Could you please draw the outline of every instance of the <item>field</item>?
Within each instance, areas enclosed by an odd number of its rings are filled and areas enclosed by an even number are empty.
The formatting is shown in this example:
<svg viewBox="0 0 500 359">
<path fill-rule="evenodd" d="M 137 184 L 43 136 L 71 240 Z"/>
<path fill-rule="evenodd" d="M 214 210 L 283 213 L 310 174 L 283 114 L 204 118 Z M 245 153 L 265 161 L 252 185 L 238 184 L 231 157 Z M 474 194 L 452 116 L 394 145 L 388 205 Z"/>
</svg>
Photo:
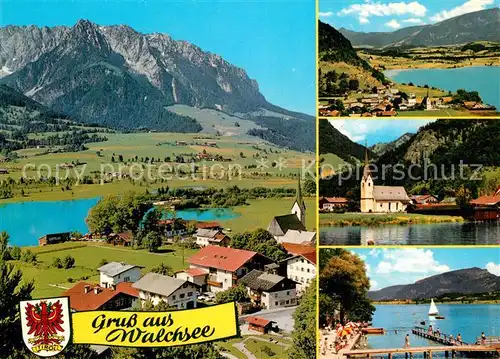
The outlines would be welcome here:
<svg viewBox="0 0 500 359">
<path fill-rule="evenodd" d="M 198 186 L 209 187 L 226 187 L 230 185 L 237 185 L 241 187 L 252 187 L 261 186 L 272 187 L 295 186 L 297 181 L 292 178 L 301 168 L 311 164 L 314 159 L 313 153 L 306 154 L 281 148 L 260 140 L 227 136 L 221 137 L 204 134 L 142 133 L 122 134 L 118 133 L 109 133 L 107 141 L 87 144 L 88 150 L 80 152 L 71 152 L 40 154 L 40 149 L 18 150 L 18 160 L 1 164 L 9 173 L 0 175 L 0 181 L 10 178 L 17 180 L 24 176 L 36 179 L 51 175 L 63 179 L 67 177 L 75 178 L 87 175 L 93 178 L 94 184 L 80 184 L 72 186 L 70 190 L 63 191 L 59 186 L 43 186 L 35 184 L 24 184 L 23 190 L 14 188 L 14 197 L 7 201 L 19 201 L 23 193 L 22 201 L 60 200 L 95 197 L 113 193 L 121 193 L 128 190 L 144 191 L 166 186 L 173 187 Z M 194 155 L 204 153 L 212 157 L 208 160 L 191 163 L 174 163 L 175 156 L 181 156 L 188 160 Z M 118 172 L 132 174 L 138 180 L 125 179 L 120 181 L 109 177 L 104 183 L 100 183 L 101 175 Z M 56 169 L 57 165 L 77 163 L 74 167 Z M 206 142 L 214 142 L 216 147 L 205 145 Z M 148 163 L 153 157 L 155 163 Z M 314 164 L 310 167 L 314 174 Z M 219 156 L 217 161 L 213 160 L 215 156 Z M 181 141 L 178 146 L 175 141 Z"/>
<path fill-rule="evenodd" d="M 462 217 L 450 216 L 413 214 L 405 213 L 383 214 L 351 213 L 338 214 L 334 213 L 320 213 L 319 217 L 319 221 L 320 226 L 360 226 L 393 225 L 419 224 L 428 223 L 461 222 L 465 221 Z"/>
<path fill-rule="evenodd" d="M 229 353 L 239 359 L 245 359 L 248 357 L 239 349 L 243 346 L 252 354 L 257 358 L 261 359 L 284 359 L 288 358 L 288 350 L 291 345 L 291 341 L 287 338 L 280 338 L 276 336 L 266 335 L 258 335 L 254 336 L 243 336 L 242 338 L 238 338 L 222 342 L 217 342 L 217 347 L 223 352 Z M 275 355 L 269 356 L 263 348 L 267 346 Z M 278 344 L 269 342 L 270 337 L 281 344 Z"/>
<path fill-rule="evenodd" d="M 184 250 L 173 245 L 161 248 L 159 253 L 150 253 L 144 250 L 136 250 L 87 242 L 67 242 L 43 247 L 27 247 L 37 254 L 38 263 L 34 265 L 12 261 L 23 273 L 23 277 L 28 280 L 34 280 L 35 286 L 33 297 L 44 297 L 55 296 L 74 285 L 67 280 L 76 282 L 86 277 L 89 282 L 98 282 L 99 276 L 96 270 L 104 258 L 107 262 L 115 261 L 144 266 L 143 273 L 147 273 L 153 268 L 164 262 L 174 270 L 180 270 L 188 267 L 187 263 L 182 257 L 187 258 L 197 250 Z M 58 257 L 62 259 L 69 255 L 75 258 L 75 267 L 70 269 L 60 269 L 51 267 L 54 258 Z"/>
</svg>

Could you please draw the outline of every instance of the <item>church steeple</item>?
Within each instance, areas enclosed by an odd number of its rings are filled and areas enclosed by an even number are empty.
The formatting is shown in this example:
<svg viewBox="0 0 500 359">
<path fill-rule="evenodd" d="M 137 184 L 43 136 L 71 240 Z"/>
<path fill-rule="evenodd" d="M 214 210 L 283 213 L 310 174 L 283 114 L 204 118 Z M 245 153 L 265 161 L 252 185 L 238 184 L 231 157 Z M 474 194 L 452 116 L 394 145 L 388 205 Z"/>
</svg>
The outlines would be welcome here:
<svg viewBox="0 0 500 359">
<path fill-rule="evenodd" d="M 363 178 L 365 178 L 370 175 L 369 163 L 368 152 L 367 141 L 365 141 L 365 158 L 363 174 Z"/>
<path fill-rule="evenodd" d="M 305 228 L 306 220 L 306 208 L 304 200 L 302 196 L 301 190 L 300 177 L 300 173 L 299 173 L 296 192 L 296 197 L 292 207 L 291 212 L 292 214 L 296 215 L 299 220 L 304 226 Z"/>
</svg>

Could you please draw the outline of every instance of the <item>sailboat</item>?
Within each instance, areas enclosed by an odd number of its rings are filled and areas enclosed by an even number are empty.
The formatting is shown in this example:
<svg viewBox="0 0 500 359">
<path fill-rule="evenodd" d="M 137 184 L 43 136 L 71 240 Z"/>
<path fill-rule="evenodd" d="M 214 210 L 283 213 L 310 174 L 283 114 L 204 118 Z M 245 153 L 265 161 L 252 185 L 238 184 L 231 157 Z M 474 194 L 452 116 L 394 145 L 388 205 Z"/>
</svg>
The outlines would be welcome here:
<svg viewBox="0 0 500 359">
<path fill-rule="evenodd" d="M 431 300 L 431 303 L 428 314 L 429 317 L 433 317 L 437 319 L 444 319 L 444 317 L 443 316 L 439 316 L 439 312 L 437 307 L 434 302 L 432 298 Z"/>
</svg>

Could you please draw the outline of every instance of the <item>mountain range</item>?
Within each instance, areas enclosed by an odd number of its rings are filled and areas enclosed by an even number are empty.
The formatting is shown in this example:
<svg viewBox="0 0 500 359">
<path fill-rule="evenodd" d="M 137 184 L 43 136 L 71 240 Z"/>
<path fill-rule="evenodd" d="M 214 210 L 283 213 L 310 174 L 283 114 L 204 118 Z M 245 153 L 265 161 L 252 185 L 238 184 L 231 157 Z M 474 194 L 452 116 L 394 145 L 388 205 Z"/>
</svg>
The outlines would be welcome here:
<svg viewBox="0 0 500 359">
<path fill-rule="evenodd" d="M 229 63 L 220 56 L 205 51 L 187 41 L 177 41 L 164 33 L 142 34 L 125 25 L 101 26 L 86 20 L 81 20 L 71 27 L 6 26 L 0 29 L 0 83 L 7 85 L 55 111 L 62 112 L 85 123 L 96 123 L 116 129 L 133 130 L 142 128 L 172 132 L 199 132 L 202 127 L 197 119 L 171 111 L 169 107 L 175 105 L 185 105 L 195 108 L 205 108 L 236 115 L 244 119 L 260 123 L 254 127 L 260 130 L 253 135 L 272 141 L 277 138 L 288 138 L 292 148 L 303 150 L 314 150 L 314 139 L 303 138 L 314 133 L 314 117 L 285 110 L 269 103 L 259 91 L 258 83 L 249 77 L 245 71 Z M 298 131 L 291 134 L 290 126 L 276 126 L 292 119 Z"/>
<path fill-rule="evenodd" d="M 384 143 L 378 143 L 374 145 L 369 147 L 370 150 L 378 156 L 380 156 L 384 154 L 389 151 L 393 150 L 402 145 L 408 141 L 412 138 L 413 134 L 409 133 L 406 133 L 401 136 L 395 140 L 390 142 Z"/>
<path fill-rule="evenodd" d="M 354 46 L 365 47 L 379 47 L 377 48 L 400 46 L 440 46 L 462 44 L 477 41 L 485 41 L 500 42 L 500 8 L 493 8 L 469 13 L 455 17 L 433 24 L 407 27 L 391 32 L 356 32 L 343 28 L 339 29 L 340 33 L 346 37 Z"/>
<path fill-rule="evenodd" d="M 382 300 L 389 300 L 424 299 L 435 298 L 445 294 L 455 293 L 466 294 L 473 294 L 491 292 L 500 290 L 500 277 L 495 275 L 484 269 L 476 267 L 472 268 L 456 270 L 432 276 L 418 281 L 412 284 L 391 286 L 375 291 L 370 291 L 368 295 L 370 299 L 379 301 Z"/>
</svg>

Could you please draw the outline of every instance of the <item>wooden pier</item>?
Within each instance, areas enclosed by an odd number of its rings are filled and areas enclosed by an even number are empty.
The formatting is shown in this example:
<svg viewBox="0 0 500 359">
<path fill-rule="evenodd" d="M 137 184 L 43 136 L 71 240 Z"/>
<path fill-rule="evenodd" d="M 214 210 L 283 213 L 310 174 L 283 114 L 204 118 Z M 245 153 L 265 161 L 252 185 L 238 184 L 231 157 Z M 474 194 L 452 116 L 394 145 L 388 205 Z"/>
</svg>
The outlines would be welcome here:
<svg viewBox="0 0 500 359">
<path fill-rule="evenodd" d="M 405 354 L 405 356 L 411 358 L 414 354 L 423 353 L 425 358 L 432 359 L 432 354 L 438 352 L 444 353 L 446 357 L 455 357 L 457 353 L 464 353 L 468 354 L 473 353 L 482 353 L 491 356 L 498 356 L 499 353 L 497 349 L 491 347 L 478 345 L 465 345 L 461 346 L 446 346 L 424 347 L 395 348 L 379 349 L 352 350 L 342 353 L 348 358 L 358 357 L 369 358 L 376 356 L 380 357 L 381 356 L 387 355 L 389 359 L 392 359 L 394 354 Z"/>
<path fill-rule="evenodd" d="M 456 338 L 451 338 L 448 334 L 434 332 L 430 332 L 426 329 L 421 327 L 416 327 L 411 330 L 413 334 L 438 343 L 451 346 L 458 346 L 469 345 L 462 341 L 457 341 Z"/>
</svg>

